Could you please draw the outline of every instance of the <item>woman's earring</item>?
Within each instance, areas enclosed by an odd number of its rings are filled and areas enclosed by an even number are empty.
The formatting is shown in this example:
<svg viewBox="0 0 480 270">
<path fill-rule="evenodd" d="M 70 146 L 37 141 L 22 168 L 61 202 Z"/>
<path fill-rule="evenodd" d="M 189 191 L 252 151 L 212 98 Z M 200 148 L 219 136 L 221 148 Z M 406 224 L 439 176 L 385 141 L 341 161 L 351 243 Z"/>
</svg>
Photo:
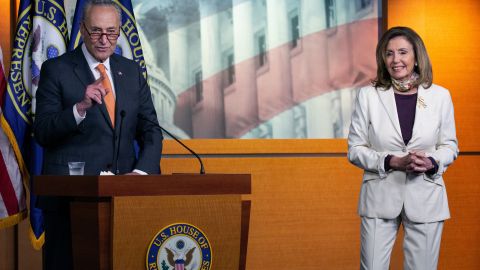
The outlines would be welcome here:
<svg viewBox="0 0 480 270">
<path fill-rule="evenodd" d="M 418 64 L 419 63 L 415 62 L 415 66 L 418 66 Z"/>
</svg>

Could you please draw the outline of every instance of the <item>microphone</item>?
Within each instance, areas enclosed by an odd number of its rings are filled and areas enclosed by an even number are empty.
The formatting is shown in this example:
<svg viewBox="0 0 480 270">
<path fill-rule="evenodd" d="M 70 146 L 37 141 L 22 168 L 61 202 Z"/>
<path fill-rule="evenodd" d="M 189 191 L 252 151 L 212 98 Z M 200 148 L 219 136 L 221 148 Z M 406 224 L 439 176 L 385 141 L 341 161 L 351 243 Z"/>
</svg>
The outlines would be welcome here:
<svg viewBox="0 0 480 270">
<path fill-rule="evenodd" d="M 161 126 L 157 123 L 147 118 L 141 114 L 140 113 L 136 116 L 141 119 L 153 124 L 157 126 L 164 132 L 190 152 L 193 155 L 198 159 L 200 166 L 200 174 L 205 174 L 205 171 L 203 163 L 199 155 L 190 148 L 183 143 L 175 136 Z"/>
<path fill-rule="evenodd" d="M 123 122 L 123 118 L 124 119 L 126 114 L 125 110 L 122 110 L 120 113 L 120 120 L 119 131 L 116 155 L 115 166 L 116 169 L 115 174 L 118 175 L 120 174 L 120 171 L 118 165 L 119 158 L 119 154 L 121 138 Z"/>
</svg>

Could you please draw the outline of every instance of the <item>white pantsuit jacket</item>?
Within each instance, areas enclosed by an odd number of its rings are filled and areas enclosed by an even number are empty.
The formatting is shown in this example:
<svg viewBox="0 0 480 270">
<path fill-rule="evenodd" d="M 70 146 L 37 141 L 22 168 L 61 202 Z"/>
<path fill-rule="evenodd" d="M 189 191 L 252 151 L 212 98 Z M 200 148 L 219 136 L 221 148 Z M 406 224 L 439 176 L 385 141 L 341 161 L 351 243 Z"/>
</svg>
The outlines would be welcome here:
<svg viewBox="0 0 480 270">
<path fill-rule="evenodd" d="M 393 88 L 386 90 L 375 88 L 371 86 L 360 89 L 358 93 L 351 123 L 348 139 L 348 157 L 350 162 L 364 170 L 358 208 L 359 215 L 374 218 L 393 219 L 399 216 L 403 208 L 407 217 L 412 221 L 424 223 L 444 220 L 450 217 L 446 190 L 442 175 L 458 155 L 458 145 L 456 135 L 453 105 L 450 94 L 447 89 L 433 84 L 428 90 L 419 86 L 414 126 L 411 139 L 406 146 L 402 137 Z M 421 150 L 434 159 L 438 165 L 438 172 L 433 175 L 410 173 L 399 171 L 385 171 L 384 165 L 385 157 L 390 154 L 398 156 L 403 156 L 414 150 Z"/>
</svg>

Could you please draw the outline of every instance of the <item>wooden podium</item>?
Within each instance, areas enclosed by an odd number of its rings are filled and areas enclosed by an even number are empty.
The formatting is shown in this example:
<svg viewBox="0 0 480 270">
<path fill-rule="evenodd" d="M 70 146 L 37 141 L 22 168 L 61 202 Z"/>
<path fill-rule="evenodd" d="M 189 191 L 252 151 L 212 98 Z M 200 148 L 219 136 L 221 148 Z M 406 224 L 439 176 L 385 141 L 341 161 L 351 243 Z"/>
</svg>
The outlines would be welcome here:
<svg viewBox="0 0 480 270">
<path fill-rule="evenodd" d="M 251 194 L 251 176 L 246 174 L 209 174 L 205 175 L 176 174 L 172 175 L 114 176 L 36 176 L 34 183 L 34 191 L 37 196 L 64 196 L 71 197 L 70 208 L 71 214 L 74 269 L 147 269 L 146 253 L 155 236 L 164 228 L 174 223 L 190 224 L 201 230 L 208 239 L 211 247 L 212 266 L 206 269 L 245 269 L 250 211 L 250 200 L 242 200 L 241 194 Z M 163 270 L 158 264 L 157 269 L 153 265 L 149 268 Z"/>
</svg>

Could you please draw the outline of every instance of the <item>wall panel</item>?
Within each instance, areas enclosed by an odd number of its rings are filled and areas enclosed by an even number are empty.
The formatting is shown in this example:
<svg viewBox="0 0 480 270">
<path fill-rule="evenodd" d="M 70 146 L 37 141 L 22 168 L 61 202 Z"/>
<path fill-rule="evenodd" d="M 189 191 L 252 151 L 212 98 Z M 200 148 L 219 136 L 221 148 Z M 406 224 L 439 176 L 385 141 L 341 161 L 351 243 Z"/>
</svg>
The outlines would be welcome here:
<svg viewBox="0 0 480 270">
<path fill-rule="evenodd" d="M 6 229 L 0 230 L 0 269 L 5 270 L 15 270 L 15 264 L 15 228 L 11 227 Z"/>
<path fill-rule="evenodd" d="M 0 44 L 2 49 L 5 72 L 8 73 L 9 66 L 10 62 L 11 50 L 11 37 L 14 31 L 15 24 L 15 20 L 14 16 L 15 12 L 13 7 L 15 6 L 15 0 L 3 0 L 0 6 Z"/>
<path fill-rule="evenodd" d="M 349 269 L 356 268 L 359 248 L 358 232 L 359 220 L 356 214 L 356 203 L 359 190 L 361 171 L 349 165 L 345 157 L 323 158 L 297 157 L 266 157 L 262 158 L 248 157 L 234 157 L 230 158 L 206 158 L 205 163 L 208 173 L 222 172 L 231 173 L 248 172 L 252 174 L 252 195 L 249 196 L 252 202 L 249 242 L 247 260 L 247 269 L 326 269 L 319 266 L 328 266 L 332 269 Z M 196 168 L 197 164 L 193 160 L 175 159 L 164 159 L 162 164 L 166 174 L 190 166 Z"/>
<path fill-rule="evenodd" d="M 346 157 L 253 157 L 231 156 L 233 157 L 204 158 L 207 173 L 243 173 L 248 172 L 252 174 L 252 195 L 248 196 L 252 202 L 249 242 L 247 260 L 247 269 L 359 269 L 359 228 L 360 220 L 356 213 L 356 209 L 362 171 L 349 164 Z M 446 222 L 441 251 L 440 269 L 480 269 L 480 263 L 480 236 L 477 224 L 480 213 L 480 187 L 475 179 L 478 169 L 473 169 L 480 160 L 478 156 L 461 156 L 446 174 L 446 182 L 453 218 Z M 189 158 L 166 158 L 162 160 L 163 173 L 184 172 L 196 172 L 198 167 L 196 160 Z M 392 261 L 392 269 L 402 269 L 401 239 L 396 245 Z"/>
<path fill-rule="evenodd" d="M 480 143 L 477 134 L 480 111 L 480 105 L 478 101 L 480 97 L 477 80 L 480 61 L 480 10 L 480 1 L 472 0 L 445 1 L 423 0 L 389 0 L 388 5 L 388 23 L 389 27 L 401 25 L 411 27 L 417 31 L 424 41 L 433 65 L 434 82 L 449 89 L 454 102 L 457 126 L 457 132 L 461 151 L 480 151 Z"/>
</svg>

